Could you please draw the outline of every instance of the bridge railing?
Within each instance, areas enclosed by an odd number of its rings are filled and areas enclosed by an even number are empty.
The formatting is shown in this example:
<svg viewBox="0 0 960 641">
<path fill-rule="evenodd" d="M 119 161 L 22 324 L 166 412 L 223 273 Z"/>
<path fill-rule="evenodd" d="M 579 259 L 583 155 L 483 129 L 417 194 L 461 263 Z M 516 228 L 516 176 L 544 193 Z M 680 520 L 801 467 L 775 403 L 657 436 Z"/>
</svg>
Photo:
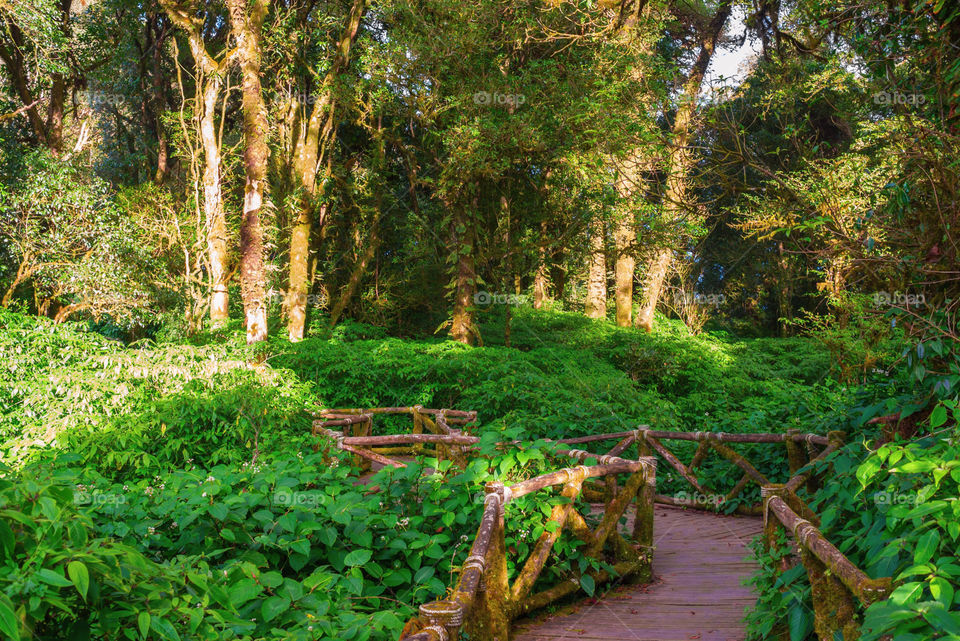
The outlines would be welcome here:
<svg viewBox="0 0 960 641">
<path fill-rule="evenodd" d="M 892 578 L 873 579 L 849 560 L 819 531 L 820 519 L 796 493 L 803 487 L 815 492 L 821 482 L 817 472 L 829 455 L 843 446 L 844 432 L 830 432 L 826 437 L 792 430 L 786 433 L 732 434 L 717 432 L 670 432 L 640 429 L 634 431 L 567 439 L 563 443 L 585 443 L 616 439 L 620 440 L 610 453 L 620 453 L 637 443 L 641 455 L 657 454 L 696 490 L 698 497 L 719 497 L 712 488 L 701 483 L 695 473 L 709 454 L 716 453 L 743 471 L 738 483 L 718 501 L 676 498 L 657 494 L 655 500 L 660 503 L 699 509 L 714 509 L 737 496 L 751 483 L 760 486 L 761 503 L 754 505 L 740 505 L 733 511 L 745 514 L 762 514 L 764 518 L 764 546 L 769 550 L 775 548 L 783 531 L 792 537 L 798 561 L 803 564 L 811 585 L 815 632 L 821 641 L 833 641 L 839 631 L 844 639 L 855 639 L 860 635 L 854 598 L 865 606 L 887 597 L 892 589 Z M 747 443 L 783 443 L 790 476 L 786 483 L 773 483 L 732 446 Z M 690 463 L 685 465 L 663 442 L 668 440 L 691 441 L 699 443 Z M 778 568 L 782 573 L 795 563 L 785 557 Z"/>
<path fill-rule="evenodd" d="M 782 533 L 789 533 L 810 581 L 814 619 L 814 630 L 821 641 L 833 641 L 840 632 L 843 639 L 857 639 L 860 635 L 854 598 L 865 606 L 888 597 L 892 588 L 892 577 L 873 579 L 855 565 L 826 538 L 819 529 L 820 519 L 788 484 L 769 484 L 761 489 L 764 502 L 764 546 L 768 551 L 776 550 Z M 785 557 L 778 568 L 782 574 L 796 563 Z"/>
<path fill-rule="evenodd" d="M 641 427 L 635 430 L 565 439 L 558 441 L 564 444 L 581 444 L 615 440 L 619 441 L 608 453 L 616 456 L 636 444 L 640 456 L 659 456 L 695 491 L 688 497 L 657 494 L 655 499 L 658 503 L 698 509 L 716 510 L 739 496 L 752 483 L 762 488 L 772 482 L 747 459 L 732 447 L 736 444 L 769 444 L 783 443 L 791 477 L 789 482 L 795 490 L 804 484 L 814 489 L 818 481 L 807 464 L 821 460 L 841 446 L 844 436 L 842 432 L 832 432 L 827 436 L 801 433 L 795 430 L 783 434 L 771 433 L 677 432 L 653 430 Z M 696 473 L 710 455 L 718 455 L 741 470 L 742 475 L 733 487 L 724 493 L 701 482 Z M 664 442 L 669 440 L 698 443 L 690 462 L 686 464 Z M 748 515 L 760 515 L 763 511 L 762 501 L 752 505 L 739 505 L 731 512 Z M 588 487 L 588 493 L 593 493 L 596 488 Z"/>
<path fill-rule="evenodd" d="M 606 550 L 613 558 L 616 575 L 650 580 L 652 567 L 654 502 L 710 511 L 739 496 L 750 483 L 760 487 L 761 503 L 737 506 L 733 512 L 764 516 L 764 545 L 771 551 L 786 532 L 792 536 L 798 560 L 803 565 L 811 583 L 815 631 L 821 641 L 832 641 L 839 631 L 845 639 L 860 636 L 854 598 L 866 605 L 887 597 L 892 588 L 892 578 L 872 579 L 850 561 L 819 530 L 820 519 L 796 493 L 803 487 L 813 492 L 820 485 L 819 464 L 843 445 L 845 434 L 836 431 L 823 436 L 791 430 L 787 434 L 659 431 L 641 427 L 635 430 L 557 440 L 560 445 L 581 445 L 616 440 L 614 447 L 602 455 L 575 449 L 557 449 L 556 454 L 582 462 L 595 458 L 599 464 L 566 468 L 506 487 L 501 483 L 488 483 L 481 524 L 450 598 L 421 605 L 417 623 L 422 629 L 402 638 L 412 641 L 456 641 L 462 629 L 478 640 L 507 641 L 511 620 L 578 591 L 581 579 L 573 577 L 535 594 L 531 592 L 551 556 L 551 550 L 565 527 L 586 544 L 586 556 L 597 558 Z M 432 410 L 416 406 L 403 408 L 328 410 L 314 424 L 314 434 L 327 436 L 361 461 L 404 467 L 402 462 L 387 458 L 386 454 L 427 454 L 461 463 L 477 448 L 478 439 L 449 426 L 472 423 L 477 413 L 452 410 Z M 566 502 L 554 506 L 548 519 L 557 525 L 545 528 L 511 585 L 507 573 L 505 506 L 514 499 L 561 485 Z M 737 444 L 783 443 L 790 478 L 784 483 L 773 483 L 733 446 Z M 696 471 L 710 455 L 718 455 L 743 472 L 733 488 L 721 495 L 699 480 Z M 692 499 L 656 494 L 656 470 L 659 456 L 696 491 Z M 415 432 L 408 434 L 372 435 L 373 417 L 379 414 L 411 414 Z M 576 508 L 577 498 L 605 502 L 600 522 L 593 531 Z M 618 530 L 619 520 L 633 500 L 637 508 L 631 544 Z M 685 465 L 665 441 L 697 442 L 691 461 Z M 614 578 L 602 570 L 591 574 L 597 584 Z M 633 444 L 637 446 L 638 460 L 620 458 Z M 778 568 L 782 573 L 798 562 L 784 556 Z M 352 427 L 350 436 L 331 427 Z M 617 475 L 629 474 L 621 488 Z"/>
<path fill-rule="evenodd" d="M 479 439 L 465 434 L 452 426 L 465 426 L 476 420 L 476 412 L 447 409 L 431 409 L 419 405 L 407 407 L 332 409 L 321 412 L 313 423 L 313 434 L 333 438 L 339 448 L 352 454 L 356 466 L 365 471 L 370 469 L 372 462 L 399 468 L 405 467 L 405 463 L 389 457 L 399 455 L 430 455 L 442 460 L 447 459 L 465 465 L 465 447 L 478 443 Z M 374 435 L 374 417 L 378 416 L 407 414 L 412 417 L 413 433 Z"/>
<path fill-rule="evenodd" d="M 566 468 L 509 486 L 498 483 L 487 483 L 483 515 L 469 555 L 462 567 L 459 579 L 449 598 L 421 605 L 418 622 L 423 628 L 404 638 L 408 641 L 456 641 L 462 629 L 470 638 L 491 641 L 508 641 L 510 622 L 517 617 L 578 591 L 582 577 L 573 576 L 553 586 L 534 593 L 533 588 L 551 557 L 552 548 L 565 528 L 587 545 L 584 552 L 587 557 L 598 558 L 605 554 L 612 558 L 614 574 L 601 570 L 588 573 L 597 585 L 617 577 L 632 577 L 637 580 L 650 580 L 653 536 L 653 501 L 656 479 L 656 459 L 629 460 L 607 455 L 600 456 L 580 450 L 560 450 L 560 454 L 581 462 L 597 458 L 598 464 Z M 512 583 L 508 581 L 505 508 L 512 500 L 555 487 L 562 487 L 561 495 L 566 501 L 553 507 L 547 521 L 557 525 L 545 528 Z M 603 514 L 595 529 L 591 529 L 576 503 L 588 479 L 602 479 L 608 492 Z M 637 506 L 631 543 L 617 529 L 620 519 L 633 501 Z M 617 482 L 618 475 L 629 475 L 620 487 Z"/>
</svg>

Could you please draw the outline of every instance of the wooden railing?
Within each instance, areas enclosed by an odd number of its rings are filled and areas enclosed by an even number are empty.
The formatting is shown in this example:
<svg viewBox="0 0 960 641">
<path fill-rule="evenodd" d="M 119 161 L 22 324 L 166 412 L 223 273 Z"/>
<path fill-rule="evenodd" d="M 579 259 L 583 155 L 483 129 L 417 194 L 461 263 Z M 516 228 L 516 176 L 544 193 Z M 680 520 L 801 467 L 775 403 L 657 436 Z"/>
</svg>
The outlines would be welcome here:
<svg viewBox="0 0 960 641">
<path fill-rule="evenodd" d="M 339 448 L 352 454 L 356 466 L 365 471 L 370 469 L 372 462 L 399 468 L 406 467 L 403 462 L 388 457 L 388 455 L 427 455 L 465 465 L 466 457 L 464 447 L 478 443 L 480 439 L 464 434 L 450 425 L 464 426 L 476 420 L 476 412 L 445 409 L 430 409 L 419 406 L 360 409 L 332 409 L 321 412 L 313 424 L 313 434 L 333 438 Z M 413 424 L 413 432 L 407 434 L 373 435 L 374 421 L 376 415 L 410 414 Z M 332 427 L 351 428 L 349 437 L 343 430 L 331 430 Z"/>
<path fill-rule="evenodd" d="M 732 444 L 745 444 L 784 443 L 791 476 L 795 474 L 809 462 L 821 460 L 837 449 L 843 443 L 843 433 L 833 431 L 830 436 L 803 434 L 795 430 L 783 434 L 767 433 L 744 434 L 717 432 L 677 432 L 652 430 L 643 427 L 630 431 L 595 435 L 559 440 L 565 444 L 580 444 L 612 440 L 620 441 L 610 452 L 617 455 L 636 443 L 640 457 L 658 455 L 671 467 L 695 490 L 692 498 L 656 494 L 657 503 L 693 508 L 716 510 L 738 497 L 750 483 L 761 487 L 771 483 L 746 457 L 731 448 Z M 711 454 L 719 455 L 741 470 L 743 474 L 731 489 L 723 493 L 702 483 L 696 476 L 696 471 Z M 676 454 L 662 442 L 669 440 L 699 443 L 689 464 L 684 464 Z M 730 512 L 747 515 L 761 515 L 763 510 L 762 502 L 754 505 L 739 505 Z M 809 483 L 812 487 L 816 480 L 805 474 L 798 484 Z M 715 500 L 702 498 L 715 496 Z"/>
<path fill-rule="evenodd" d="M 580 590 L 580 577 L 573 576 L 549 588 L 532 594 L 533 588 L 551 556 L 552 549 L 564 528 L 586 544 L 584 555 L 598 559 L 606 550 L 613 559 L 614 575 L 603 570 L 589 573 L 597 585 L 617 577 L 629 577 L 639 581 L 650 581 L 653 534 L 653 502 L 656 461 L 650 457 L 635 461 L 607 455 L 600 456 L 579 450 L 560 450 L 560 454 L 582 461 L 596 457 L 598 464 L 566 468 L 509 486 L 498 482 L 486 484 L 483 516 L 468 557 L 462 567 L 459 579 L 449 598 L 421 605 L 418 622 L 423 628 L 404 638 L 408 641 L 456 641 L 462 629 L 473 639 L 488 641 L 508 641 L 510 622 L 515 618 Z M 520 497 L 562 485 L 562 495 L 568 501 L 553 507 L 547 521 L 557 524 L 544 530 L 511 585 L 508 581 L 505 506 Z M 580 497 L 587 479 L 603 479 L 608 492 L 603 515 L 595 529 L 591 530 L 585 518 L 576 510 L 576 499 Z M 626 540 L 617 527 L 621 517 L 633 500 L 637 503 L 632 543 Z M 630 474 L 621 487 L 617 485 L 617 475 Z"/>
<path fill-rule="evenodd" d="M 871 579 L 828 541 L 819 529 L 820 519 L 796 493 L 805 486 L 811 493 L 819 487 L 818 466 L 843 445 L 845 434 L 836 431 L 823 436 L 791 430 L 786 433 L 737 434 L 718 432 L 672 432 L 640 428 L 635 430 L 557 440 L 558 445 L 581 445 L 616 440 L 614 447 L 602 455 L 576 449 L 557 449 L 556 454 L 582 462 L 596 458 L 597 464 L 566 468 L 506 487 L 501 483 L 487 483 L 482 519 L 469 554 L 449 598 L 421 605 L 419 618 L 407 626 L 423 628 L 404 638 L 410 641 L 455 641 L 463 629 L 475 640 L 508 641 L 511 620 L 578 591 L 581 580 L 576 576 L 536 593 L 530 594 L 551 556 L 551 550 L 565 527 L 586 544 L 586 556 L 598 559 L 605 551 L 613 558 L 616 575 L 596 571 L 591 575 L 598 584 L 618 576 L 649 582 L 652 572 L 654 503 L 716 511 L 754 484 L 760 487 L 760 503 L 725 510 L 764 517 L 764 545 L 771 551 L 786 531 L 792 538 L 798 560 L 803 564 L 811 583 L 815 631 L 820 641 L 833 641 L 838 632 L 847 640 L 859 637 L 854 598 L 866 605 L 887 597 L 892 588 L 892 578 Z M 433 410 L 418 407 L 328 410 L 314 424 L 314 434 L 328 436 L 366 467 L 372 461 L 403 468 L 404 463 L 385 457 L 389 454 L 428 454 L 462 463 L 475 451 L 479 440 L 449 426 L 474 422 L 477 413 L 452 410 Z M 557 525 L 544 530 L 511 586 L 507 573 L 505 505 L 520 497 L 561 485 L 566 502 L 553 508 L 548 520 Z M 790 478 L 784 483 L 774 483 L 735 448 L 734 444 L 783 443 Z M 700 481 L 695 472 L 712 453 L 721 457 L 743 472 L 735 486 L 722 494 Z M 690 499 L 656 493 L 656 469 L 659 456 L 697 492 Z M 379 414 L 411 414 L 414 433 L 372 436 L 373 417 Z M 605 503 L 602 519 L 593 531 L 576 508 L 577 498 Z M 631 543 L 618 531 L 617 524 L 631 502 L 637 502 Z M 696 442 L 697 446 L 689 463 L 683 463 L 664 441 Z M 636 444 L 638 460 L 619 457 Z M 784 556 L 778 570 L 785 571 L 797 562 Z M 352 436 L 329 428 L 353 426 Z M 620 487 L 617 475 L 630 475 Z"/>
<path fill-rule="evenodd" d="M 771 484 L 762 489 L 765 507 L 764 522 L 764 544 L 767 551 L 775 550 L 782 531 L 790 534 L 810 582 L 814 617 L 814 630 L 821 641 L 832 641 L 837 638 L 848 640 L 858 639 L 860 631 L 854 597 L 865 606 L 886 598 L 892 589 L 891 577 L 872 579 L 857 567 L 826 538 L 818 528 L 820 523 L 818 516 L 785 484 Z M 785 558 L 779 568 L 782 573 L 795 563 Z"/>
<path fill-rule="evenodd" d="M 839 632 L 846 641 L 858 638 L 859 629 L 854 598 L 865 606 L 887 597 L 892 589 L 891 577 L 872 579 L 856 566 L 819 531 L 820 519 L 796 493 L 803 487 L 815 492 L 821 481 L 815 473 L 820 464 L 843 445 L 845 435 L 840 431 L 830 432 L 826 437 L 792 430 L 784 434 L 738 434 L 699 432 L 671 432 L 641 429 L 630 432 L 590 436 L 560 441 L 566 443 L 582 443 L 620 439 L 611 452 L 622 452 L 636 442 L 640 455 L 658 454 L 701 496 L 722 496 L 720 501 L 687 500 L 656 494 L 656 502 L 698 509 L 716 509 L 740 494 L 750 482 L 760 486 L 761 503 L 750 506 L 739 506 L 733 511 L 743 514 L 762 514 L 764 518 L 764 545 L 768 551 L 776 546 L 782 530 L 792 537 L 797 556 L 805 568 L 811 586 L 815 633 L 821 641 L 834 641 Z M 729 445 L 739 443 L 780 443 L 784 444 L 790 478 L 784 483 L 772 483 L 745 458 Z M 711 452 L 715 452 L 742 470 L 743 475 L 732 489 L 721 495 L 699 481 L 694 472 Z M 686 465 L 661 442 L 667 440 L 692 441 L 699 443 L 690 463 Z M 793 563 L 785 557 L 779 568 L 781 572 L 789 569 Z"/>
</svg>

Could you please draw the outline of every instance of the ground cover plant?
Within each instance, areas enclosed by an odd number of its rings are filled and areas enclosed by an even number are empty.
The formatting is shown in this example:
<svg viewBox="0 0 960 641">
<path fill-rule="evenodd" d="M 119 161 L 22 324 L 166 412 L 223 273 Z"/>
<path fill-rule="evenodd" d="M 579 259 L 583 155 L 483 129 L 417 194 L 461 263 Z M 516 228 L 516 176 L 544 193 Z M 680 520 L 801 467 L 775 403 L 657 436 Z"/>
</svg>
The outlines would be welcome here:
<svg viewBox="0 0 960 641">
<path fill-rule="evenodd" d="M 750 467 L 703 436 L 662 441 L 685 464 L 712 447 L 691 476 L 658 450 L 657 492 L 661 503 L 707 494 L 696 519 L 737 519 L 781 491 L 856 568 L 894 583 L 877 603 L 854 601 L 830 614 L 832 581 L 797 564 L 796 538 L 756 543 L 755 603 L 730 632 L 751 640 L 836 641 L 838 636 L 897 641 L 960 639 L 958 470 L 960 125 L 960 7 L 945 0 L 696 0 L 0 0 L 0 639 L 397 639 L 424 603 L 445 596 L 461 575 L 487 481 L 514 482 L 570 463 L 555 452 L 558 439 L 643 429 L 727 434 Z M 318 414 L 332 408 L 417 407 L 476 410 L 466 432 L 480 441 L 465 467 L 427 459 L 368 477 L 338 439 L 311 433 Z M 560 500 L 554 488 L 508 504 L 508 572 L 515 576 Z M 566 530 L 536 588 L 601 589 L 592 578 L 629 553 L 591 558 Z M 742 434 L 790 435 L 794 431 L 833 439 L 795 497 L 781 487 L 803 452 L 779 442 L 739 443 Z M 384 416 L 378 431 L 408 431 L 410 416 Z M 598 455 L 612 443 L 588 442 L 583 448 Z M 640 456 L 644 439 L 620 453 Z"/>
</svg>

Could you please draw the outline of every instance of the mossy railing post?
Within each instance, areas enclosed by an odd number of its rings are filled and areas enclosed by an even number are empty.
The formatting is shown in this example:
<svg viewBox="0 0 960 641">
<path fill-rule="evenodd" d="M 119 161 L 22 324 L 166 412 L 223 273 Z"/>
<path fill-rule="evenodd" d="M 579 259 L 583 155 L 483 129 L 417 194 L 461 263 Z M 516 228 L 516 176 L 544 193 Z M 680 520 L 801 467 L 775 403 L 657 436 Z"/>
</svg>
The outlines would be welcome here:
<svg viewBox="0 0 960 641">
<path fill-rule="evenodd" d="M 791 533 L 802 564 L 809 578 L 814 615 L 814 630 L 820 641 L 834 641 L 839 634 L 844 641 L 858 640 L 860 634 L 859 623 L 856 618 L 855 596 L 866 606 L 890 593 L 891 582 L 889 578 L 871 579 L 855 566 L 823 536 L 814 524 L 800 515 L 811 511 L 792 491 L 788 485 L 771 485 L 763 486 L 761 492 L 764 502 L 764 541 L 769 550 L 776 541 L 778 531 L 785 530 Z M 780 570 L 787 569 L 782 561 Z"/>
<path fill-rule="evenodd" d="M 422 434 L 424 430 L 423 427 L 424 423 L 421 411 L 424 407 L 421 405 L 417 405 L 413 407 L 411 412 L 414 424 L 413 431 L 414 434 Z M 422 444 L 417 443 L 412 446 L 412 451 L 417 454 L 421 454 L 423 450 Z"/>
<path fill-rule="evenodd" d="M 656 477 L 657 459 L 652 456 L 641 456 L 638 460 L 643 464 L 644 482 L 637 494 L 633 537 L 635 544 L 639 546 L 641 554 L 647 565 L 637 573 L 636 582 L 649 582 L 652 578 L 654 530 L 654 508 L 656 493 Z"/>
<path fill-rule="evenodd" d="M 775 515 L 769 513 L 768 502 L 771 497 L 778 496 L 782 497 L 788 492 L 783 484 L 769 484 L 761 487 L 761 496 L 763 504 L 763 543 L 766 553 L 780 553 L 779 542 L 780 538 L 786 536 L 787 530 Z M 788 628 L 785 622 L 779 622 L 771 631 L 771 638 L 781 641 L 789 641 L 790 637 Z M 787 556 L 783 556 L 778 563 L 778 572 L 782 573 L 790 569 L 791 565 Z M 786 586 L 780 592 L 786 591 Z"/>
<path fill-rule="evenodd" d="M 789 493 L 784 484 L 769 484 L 761 487 L 761 496 L 763 503 L 763 542 L 765 550 L 769 553 L 777 551 L 778 540 L 788 532 L 776 516 L 770 514 L 768 506 L 769 499 L 775 496 L 783 498 Z M 779 572 L 784 572 L 790 569 L 789 560 L 785 557 L 779 561 Z"/>
<path fill-rule="evenodd" d="M 797 440 L 800 434 L 800 430 L 792 429 L 787 431 L 785 440 L 784 440 L 787 456 L 790 474 L 791 477 L 797 473 L 807 462 L 807 456 Z"/>
<path fill-rule="evenodd" d="M 500 482 L 489 482 L 485 487 L 485 503 L 494 502 L 498 505 L 494 518 L 493 529 L 485 560 L 483 577 L 474 606 L 466 619 L 464 628 L 470 639 L 482 639 L 486 641 L 509 641 L 509 632 L 510 616 L 507 610 L 510 594 L 507 572 L 504 517 L 506 497 L 505 486 Z"/>
</svg>

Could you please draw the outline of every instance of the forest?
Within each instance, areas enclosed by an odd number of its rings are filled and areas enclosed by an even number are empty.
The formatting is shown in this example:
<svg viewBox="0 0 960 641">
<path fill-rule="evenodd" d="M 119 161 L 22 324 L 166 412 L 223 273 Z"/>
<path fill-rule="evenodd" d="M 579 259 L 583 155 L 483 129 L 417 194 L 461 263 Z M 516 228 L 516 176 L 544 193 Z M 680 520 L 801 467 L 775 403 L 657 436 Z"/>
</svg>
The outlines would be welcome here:
<svg viewBox="0 0 960 641">
<path fill-rule="evenodd" d="M 960 4 L 947 0 L 0 0 L 0 639 L 493 641 L 555 639 L 851 641 L 960 639 L 960 250 Z M 676 518 L 753 532 L 742 544 L 742 602 L 691 604 L 732 623 L 653 628 L 659 593 L 677 579 L 664 555 L 680 538 Z M 705 533 L 680 557 L 708 585 L 719 564 Z M 617 600 L 634 599 L 621 637 L 603 626 Z M 676 589 L 697 599 L 697 581 Z"/>
</svg>

